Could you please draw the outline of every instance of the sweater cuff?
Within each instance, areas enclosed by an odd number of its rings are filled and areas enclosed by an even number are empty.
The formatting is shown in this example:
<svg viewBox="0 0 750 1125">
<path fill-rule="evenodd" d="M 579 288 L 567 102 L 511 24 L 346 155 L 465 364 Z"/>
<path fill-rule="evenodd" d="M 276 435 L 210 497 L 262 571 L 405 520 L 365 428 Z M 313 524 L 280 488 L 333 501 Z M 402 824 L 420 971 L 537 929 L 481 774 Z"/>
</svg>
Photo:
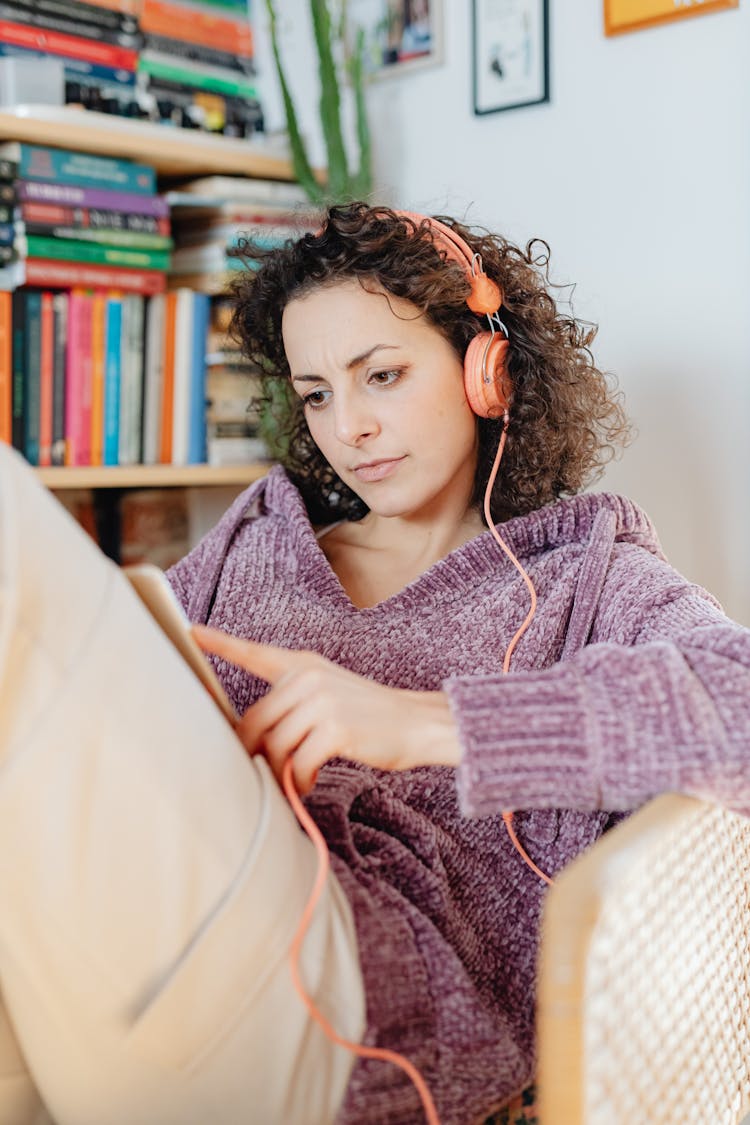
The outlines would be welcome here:
<svg viewBox="0 0 750 1125">
<path fill-rule="evenodd" d="M 586 705 L 582 678 L 571 665 L 559 664 L 550 669 L 513 675 L 454 677 L 442 684 L 458 729 L 463 755 L 457 770 L 458 793 L 462 814 L 474 817 L 490 815 L 507 809 L 558 808 L 594 809 L 601 807 L 600 774 L 597 749 L 599 740 L 592 728 L 591 710 Z"/>
</svg>

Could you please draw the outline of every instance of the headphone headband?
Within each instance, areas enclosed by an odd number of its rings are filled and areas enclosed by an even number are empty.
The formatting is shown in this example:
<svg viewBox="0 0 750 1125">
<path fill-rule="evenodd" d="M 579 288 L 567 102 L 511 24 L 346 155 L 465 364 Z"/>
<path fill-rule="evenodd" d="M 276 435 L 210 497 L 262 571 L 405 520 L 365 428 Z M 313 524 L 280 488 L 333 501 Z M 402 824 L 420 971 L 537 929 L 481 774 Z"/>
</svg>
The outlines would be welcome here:
<svg viewBox="0 0 750 1125">
<path fill-rule="evenodd" d="M 397 211 L 399 215 L 410 219 L 418 225 L 426 222 L 446 257 L 460 264 L 464 269 L 470 282 L 472 289 L 467 301 L 468 307 L 476 314 L 492 316 L 498 312 L 503 302 L 503 295 L 500 287 L 485 274 L 482 265 L 481 256 L 473 251 L 462 237 L 445 224 L 436 219 L 408 211 Z"/>
</svg>

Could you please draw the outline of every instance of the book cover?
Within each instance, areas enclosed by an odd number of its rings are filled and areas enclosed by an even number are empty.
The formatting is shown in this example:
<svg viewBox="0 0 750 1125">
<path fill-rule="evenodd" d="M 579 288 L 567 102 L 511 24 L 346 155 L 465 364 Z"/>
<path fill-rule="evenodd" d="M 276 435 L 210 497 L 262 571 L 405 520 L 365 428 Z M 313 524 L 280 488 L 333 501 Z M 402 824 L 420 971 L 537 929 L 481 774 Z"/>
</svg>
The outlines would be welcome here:
<svg viewBox="0 0 750 1125">
<path fill-rule="evenodd" d="M 138 52 L 132 49 L 94 41 L 90 39 L 42 29 L 31 26 L 0 19 L 0 37 L 4 42 L 56 55 L 82 59 L 101 64 L 106 66 L 134 71 L 137 66 Z"/>
<path fill-rule="evenodd" d="M 12 294 L 11 303 L 12 311 L 11 315 L 12 335 L 11 355 L 12 367 L 11 430 L 12 445 L 23 453 L 25 437 L 25 349 L 26 291 L 17 290 Z"/>
<path fill-rule="evenodd" d="M 108 297 L 106 301 L 105 336 L 105 373 L 103 465 L 113 466 L 118 464 L 119 453 L 121 356 L 122 299 L 118 297 Z"/>
<path fill-rule="evenodd" d="M 25 364 L 25 415 L 26 425 L 24 443 L 24 454 L 29 463 L 35 466 L 39 464 L 40 389 L 41 317 L 41 292 L 33 290 L 27 294 L 25 336 L 26 355 Z"/>
<path fill-rule="evenodd" d="M 75 288 L 112 289 L 149 295 L 166 290 L 166 276 L 161 271 L 110 267 L 93 264 L 32 258 L 24 260 L 26 284 L 43 287 L 68 289 Z"/>
<path fill-rule="evenodd" d="M 210 298 L 204 294 L 194 293 L 193 316 L 193 335 L 191 347 L 191 375 L 189 409 L 187 462 L 191 464 L 203 463 L 207 460 L 206 439 L 206 356 L 210 306 Z"/>
<path fill-rule="evenodd" d="M 69 206 L 100 208 L 104 210 L 143 214 L 163 218 L 169 218 L 169 203 L 165 197 L 158 195 L 144 195 L 130 191 L 119 191 L 108 188 L 90 187 L 23 179 L 13 186 L 11 202 L 16 198 L 16 191 L 20 202 L 30 201 L 54 203 Z"/>
<path fill-rule="evenodd" d="M 177 294 L 175 290 L 166 294 L 164 333 L 164 348 L 161 407 L 160 412 L 160 433 L 159 462 L 167 464 L 172 463 L 173 417 L 174 407 L 175 322 L 177 302 Z"/>
<path fill-rule="evenodd" d="M 92 294 L 91 333 L 91 451 L 90 464 L 97 466 L 104 464 L 103 446 L 104 442 L 105 348 L 106 296 L 102 293 Z"/>
<path fill-rule="evenodd" d="M 91 420 L 92 366 L 91 359 L 92 329 L 92 298 L 86 293 L 75 291 L 70 294 L 68 309 L 68 344 L 66 370 L 65 424 L 66 464 L 83 466 L 91 464 Z"/>
<path fill-rule="evenodd" d="M 10 292 L 0 292 L 0 441 L 10 445 L 12 439 L 12 298 Z"/>
<path fill-rule="evenodd" d="M 37 235 L 18 236 L 17 245 L 19 254 L 25 254 L 30 258 L 38 258 L 103 265 L 120 266 L 132 269 L 166 271 L 170 266 L 170 251 L 158 250 L 143 250 L 125 247 L 114 247 L 93 242 L 41 237 Z"/>
<path fill-rule="evenodd" d="M 165 314 L 166 295 L 160 294 L 148 299 L 145 321 L 143 414 L 143 463 L 152 465 L 160 462 L 161 409 L 163 382 Z"/>
<path fill-rule="evenodd" d="M 56 466 L 65 465 L 65 389 L 67 338 L 67 313 L 69 297 L 67 293 L 56 293 L 53 298 L 53 323 L 54 333 L 53 356 L 53 421 L 52 444 L 52 464 Z"/>
<path fill-rule="evenodd" d="M 38 464 L 42 467 L 49 467 L 52 463 L 53 397 L 53 358 L 54 336 L 53 297 L 51 292 L 46 291 L 41 294 L 40 374 L 40 399 Z"/>
<path fill-rule="evenodd" d="M 0 145 L 0 157 L 18 162 L 18 174 L 20 179 L 66 185 L 87 189 L 96 188 L 139 195 L 153 195 L 157 189 L 154 168 L 135 162 L 65 149 L 58 149 L 15 141 L 8 141 Z M 0 36 L 2 33 L 2 21 L 0 21 Z"/>
</svg>

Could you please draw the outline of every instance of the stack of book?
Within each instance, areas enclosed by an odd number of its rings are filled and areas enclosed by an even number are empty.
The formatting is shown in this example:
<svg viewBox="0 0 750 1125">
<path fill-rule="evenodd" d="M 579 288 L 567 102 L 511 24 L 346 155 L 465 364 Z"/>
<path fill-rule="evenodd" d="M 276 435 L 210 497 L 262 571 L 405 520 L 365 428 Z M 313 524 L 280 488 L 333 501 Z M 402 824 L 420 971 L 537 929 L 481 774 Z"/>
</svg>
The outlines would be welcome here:
<svg viewBox="0 0 750 1125">
<path fill-rule="evenodd" d="M 64 74 L 66 103 L 82 104 L 85 108 L 114 113 L 132 113 L 135 108 L 135 78 L 138 56 L 142 41 L 136 13 L 141 0 L 3 0 L 0 4 L 0 57 L 17 57 L 23 60 L 26 68 L 32 71 L 38 60 L 51 58 L 59 60 Z"/>
<path fill-rule="evenodd" d="M 300 186 L 292 183 L 214 176 L 194 180 L 169 193 L 175 246 L 170 267 L 170 285 L 186 285 L 209 294 L 221 294 L 234 273 L 252 264 L 252 251 L 244 248 L 247 242 L 261 249 L 278 247 L 318 227 L 319 221 Z"/>
<path fill-rule="evenodd" d="M 156 100 L 163 118 L 176 117 L 180 122 L 235 136 L 248 137 L 263 128 L 262 112 L 254 81 L 253 42 L 247 0 L 143 0 L 140 22 L 144 40 L 138 63 L 138 80 Z"/>
</svg>

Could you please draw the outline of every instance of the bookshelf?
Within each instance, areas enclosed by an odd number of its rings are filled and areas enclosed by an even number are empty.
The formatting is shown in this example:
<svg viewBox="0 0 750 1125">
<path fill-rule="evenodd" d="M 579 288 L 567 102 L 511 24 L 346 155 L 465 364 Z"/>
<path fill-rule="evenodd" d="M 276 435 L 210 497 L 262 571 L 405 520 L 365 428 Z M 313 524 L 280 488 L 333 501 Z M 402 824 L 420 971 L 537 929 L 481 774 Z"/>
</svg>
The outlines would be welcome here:
<svg viewBox="0 0 750 1125">
<path fill-rule="evenodd" d="M 262 141 L 231 138 L 128 119 L 67 106 L 49 106 L 28 104 L 0 110 L 0 141 L 19 141 L 138 161 L 153 166 L 162 184 L 184 177 L 226 175 L 292 181 L 294 177 L 290 160 Z M 35 470 L 40 480 L 52 490 L 149 488 L 154 487 L 245 487 L 268 472 L 269 463 L 261 462 L 227 466 L 193 465 L 141 465 L 117 467 L 39 468 Z"/>
</svg>

